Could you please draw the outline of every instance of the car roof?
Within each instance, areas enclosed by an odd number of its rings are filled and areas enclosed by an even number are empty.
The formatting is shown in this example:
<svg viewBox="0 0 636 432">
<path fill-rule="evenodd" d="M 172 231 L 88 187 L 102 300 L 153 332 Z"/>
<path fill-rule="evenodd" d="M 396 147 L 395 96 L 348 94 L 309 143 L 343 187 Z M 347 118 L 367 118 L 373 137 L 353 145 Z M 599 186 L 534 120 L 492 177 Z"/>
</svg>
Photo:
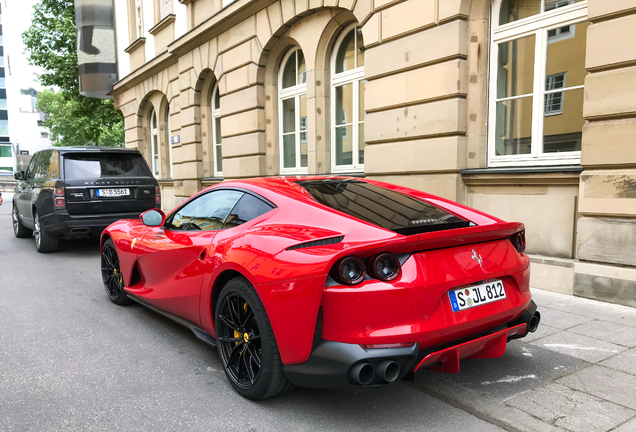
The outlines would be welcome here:
<svg viewBox="0 0 636 432">
<path fill-rule="evenodd" d="M 132 153 L 139 154 L 139 151 L 135 149 L 120 148 L 116 147 L 96 146 L 68 146 L 64 147 L 51 147 L 45 150 L 54 150 L 59 151 L 62 153 L 67 153 L 71 152 L 78 153 Z"/>
</svg>

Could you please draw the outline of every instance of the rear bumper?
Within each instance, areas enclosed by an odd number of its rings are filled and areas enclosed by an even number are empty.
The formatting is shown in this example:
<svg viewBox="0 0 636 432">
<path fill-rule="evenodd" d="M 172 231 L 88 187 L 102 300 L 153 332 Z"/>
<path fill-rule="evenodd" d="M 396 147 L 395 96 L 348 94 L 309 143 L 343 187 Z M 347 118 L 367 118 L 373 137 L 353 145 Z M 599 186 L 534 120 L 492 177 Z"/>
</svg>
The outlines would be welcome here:
<svg viewBox="0 0 636 432">
<path fill-rule="evenodd" d="M 134 212 L 90 215 L 69 215 L 67 211 L 56 212 L 41 217 L 42 228 L 49 234 L 55 236 L 69 235 L 72 236 L 79 236 L 86 235 L 99 236 L 105 227 L 116 221 L 123 219 L 138 219 L 141 212 Z"/>
<path fill-rule="evenodd" d="M 418 342 L 409 347 L 393 348 L 363 349 L 360 345 L 321 340 L 311 354 L 308 360 L 304 363 L 284 366 L 284 370 L 288 379 L 298 386 L 304 387 L 338 389 L 352 389 L 364 387 L 377 387 L 390 384 L 379 376 L 378 369 L 383 362 L 393 361 L 399 365 L 399 372 L 396 381 L 405 377 L 409 372 L 424 368 L 442 372 L 455 373 L 459 372 L 459 360 L 466 358 L 490 358 L 501 357 L 505 352 L 505 348 L 508 341 L 526 336 L 531 325 L 532 318 L 537 314 L 535 302 L 531 301 L 530 305 L 520 317 L 506 324 L 463 340 L 420 351 Z M 373 368 L 374 376 L 367 386 L 357 383 L 352 376 L 355 367 L 367 364 Z"/>
<path fill-rule="evenodd" d="M 393 360 L 400 366 L 398 380 L 405 376 L 413 367 L 417 359 L 419 348 L 417 343 L 410 347 L 371 349 L 364 349 L 359 345 L 321 340 L 305 363 L 285 366 L 284 371 L 288 379 L 293 383 L 302 387 L 337 389 L 359 388 L 360 386 L 351 379 L 350 374 L 354 366 L 366 363 L 371 365 L 375 372 L 382 361 Z M 388 383 L 375 376 L 367 387 L 377 387 Z"/>
</svg>

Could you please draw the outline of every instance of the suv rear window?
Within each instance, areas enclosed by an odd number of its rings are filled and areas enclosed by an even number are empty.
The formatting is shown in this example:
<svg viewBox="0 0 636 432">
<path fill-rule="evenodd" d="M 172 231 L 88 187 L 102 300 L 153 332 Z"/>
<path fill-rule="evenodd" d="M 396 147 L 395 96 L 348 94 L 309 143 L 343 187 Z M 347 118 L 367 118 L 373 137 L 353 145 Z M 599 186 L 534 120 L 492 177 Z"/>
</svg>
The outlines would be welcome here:
<svg viewBox="0 0 636 432">
<path fill-rule="evenodd" d="M 320 203 L 351 216 L 381 227 L 404 235 L 408 235 L 470 226 L 471 222 L 460 218 L 424 201 L 381 187 L 357 180 L 310 180 L 297 182 L 302 186 Z"/>
<path fill-rule="evenodd" d="M 109 177 L 142 177 L 151 176 L 141 155 L 135 154 L 111 153 L 99 153 L 87 154 L 64 154 L 64 161 L 65 179 L 79 179 Z"/>
</svg>

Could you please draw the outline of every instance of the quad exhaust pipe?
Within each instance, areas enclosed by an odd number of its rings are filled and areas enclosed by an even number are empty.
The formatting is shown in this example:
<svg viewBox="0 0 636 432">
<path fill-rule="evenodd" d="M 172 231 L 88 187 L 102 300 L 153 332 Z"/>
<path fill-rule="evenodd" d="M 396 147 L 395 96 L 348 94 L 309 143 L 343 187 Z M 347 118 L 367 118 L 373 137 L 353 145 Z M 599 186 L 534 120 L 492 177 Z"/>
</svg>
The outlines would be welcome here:
<svg viewBox="0 0 636 432">
<path fill-rule="evenodd" d="M 528 331 L 531 332 L 535 332 L 537 329 L 539 325 L 541 317 L 539 312 L 537 311 L 532 317 L 528 325 Z"/>
<path fill-rule="evenodd" d="M 375 371 L 372 365 L 366 362 L 362 362 L 355 365 L 350 371 L 350 378 L 356 383 L 364 386 L 369 385 L 372 381 L 375 375 Z"/>
<path fill-rule="evenodd" d="M 398 378 L 400 374 L 400 367 L 396 361 L 390 360 L 386 360 L 379 364 L 376 370 L 377 377 L 382 380 L 389 383 L 395 382 Z"/>
<path fill-rule="evenodd" d="M 375 377 L 385 383 L 393 383 L 400 377 L 400 366 L 395 360 L 384 360 L 375 368 L 370 364 L 366 362 L 362 362 L 355 365 L 350 370 L 349 375 L 352 381 L 359 385 L 366 386 L 372 383 Z"/>
</svg>

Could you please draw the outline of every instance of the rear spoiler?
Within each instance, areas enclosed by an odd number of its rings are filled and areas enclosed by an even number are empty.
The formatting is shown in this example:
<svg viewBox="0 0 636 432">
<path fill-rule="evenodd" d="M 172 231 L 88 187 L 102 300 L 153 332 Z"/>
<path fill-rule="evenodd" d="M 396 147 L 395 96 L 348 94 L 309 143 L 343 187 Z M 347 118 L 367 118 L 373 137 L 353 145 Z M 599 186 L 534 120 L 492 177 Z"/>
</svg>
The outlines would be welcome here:
<svg viewBox="0 0 636 432">
<path fill-rule="evenodd" d="M 524 224 L 516 222 L 507 222 L 483 226 L 474 226 L 462 228 L 458 228 L 451 231 L 440 231 L 418 234 L 418 243 L 415 250 L 417 252 L 459 246 L 509 238 L 518 233 L 524 231 Z"/>
</svg>

